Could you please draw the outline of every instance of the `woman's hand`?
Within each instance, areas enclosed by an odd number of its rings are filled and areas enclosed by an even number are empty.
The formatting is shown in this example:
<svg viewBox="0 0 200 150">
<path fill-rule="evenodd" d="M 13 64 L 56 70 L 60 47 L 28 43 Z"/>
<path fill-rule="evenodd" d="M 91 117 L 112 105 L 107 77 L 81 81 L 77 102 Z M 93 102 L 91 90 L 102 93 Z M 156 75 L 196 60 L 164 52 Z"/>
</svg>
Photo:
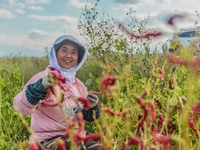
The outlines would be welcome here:
<svg viewBox="0 0 200 150">
<path fill-rule="evenodd" d="M 88 94 L 87 98 L 89 101 L 91 106 L 89 107 L 91 108 L 95 107 L 99 102 L 99 99 L 97 95 L 93 94 Z"/>
<path fill-rule="evenodd" d="M 42 84 L 45 89 L 47 89 L 53 86 L 52 85 L 52 84 L 49 77 L 49 74 L 48 74 L 44 76 L 42 80 Z"/>
</svg>

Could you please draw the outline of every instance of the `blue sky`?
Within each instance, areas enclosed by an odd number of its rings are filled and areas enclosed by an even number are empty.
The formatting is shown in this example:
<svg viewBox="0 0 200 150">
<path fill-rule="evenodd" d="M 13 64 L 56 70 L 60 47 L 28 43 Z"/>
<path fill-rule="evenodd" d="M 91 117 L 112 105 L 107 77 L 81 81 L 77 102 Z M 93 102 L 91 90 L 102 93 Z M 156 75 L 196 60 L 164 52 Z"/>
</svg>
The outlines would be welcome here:
<svg viewBox="0 0 200 150">
<path fill-rule="evenodd" d="M 57 37 L 64 34 L 70 34 L 76 37 L 81 41 L 83 40 L 79 33 L 77 26 L 78 20 L 82 10 L 84 8 L 86 1 L 84 0 L 0 0 L 0 56 L 17 55 L 19 54 L 23 56 L 43 56 L 45 51 L 45 46 L 49 50 Z M 200 5 L 200 1 L 196 0 L 190 0 L 186 1 L 180 0 L 100 0 L 98 8 L 100 10 L 104 10 L 110 14 L 114 18 L 118 20 L 122 21 L 126 20 L 126 14 L 131 6 L 136 12 L 137 19 L 143 19 L 149 14 L 150 16 L 149 27 L 158 28 L 164 30 L 169 36 L 165 38 L 170 38 L 172 35 L 174 30 L 170 26 L 166 25 L 166 18 L 170 16 L 175 13 L 187 14 L 188 18 L 184 20 L 179 20 L 177 23 L 178 28 L 187 28 L 194 27 L 194 21 L 200 22 L 200 18 L 197 17 L 196 10 L 198 11 Z M 87 0 L 88 3 L 92 2 L 96 2 L 96 0 Z"/>
</svg>

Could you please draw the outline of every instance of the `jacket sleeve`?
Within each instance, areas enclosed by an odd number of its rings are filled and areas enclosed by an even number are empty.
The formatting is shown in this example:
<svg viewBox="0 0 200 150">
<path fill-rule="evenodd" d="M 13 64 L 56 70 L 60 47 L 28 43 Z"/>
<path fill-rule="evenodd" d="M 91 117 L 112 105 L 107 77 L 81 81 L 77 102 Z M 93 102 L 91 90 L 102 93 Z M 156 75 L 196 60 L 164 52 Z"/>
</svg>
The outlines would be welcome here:
<svg viewBox="0 0 200 150">
<path fill-rule="evenodd" d="M 90 122 L 94 121 L 94 120 L 99 118 L 100 116 L 100 109 L 99 104 L 94 107 L 88 110 L 83 109 L 83 112 L 84 120 Z"/>
<path fill-rule="evenodd" d="M 27 99 L 29 102 L 30 103 L 34 105 L 36 105 L 40 102 L 38 101 L 45 99 L 47 92 L 47 90 L 43 87 L 41 81 L 42 83 L 42 79 L 39 79 L 38 81 L 32 84 L 30 84 L 28 85 L 26 91 L 25 89 L 25 94 L 27 98 Z"/>
<path fill-rule="evenodd" d="M 39 101 L 44 99 L 46 95 L 47 91 L 44 88 L 41 83 L 41 79 L 39 79 L 39 80 L 35 82 L 36 81 L 31 80 L 24 86 L 23 90 L 14 97 L 14 101 L 13 105 L 15 109 L 16 110 L 25 116 L 30 114 L 34 112 L 37 107 L 37 105 L 39 102 Z"/>
</svg>

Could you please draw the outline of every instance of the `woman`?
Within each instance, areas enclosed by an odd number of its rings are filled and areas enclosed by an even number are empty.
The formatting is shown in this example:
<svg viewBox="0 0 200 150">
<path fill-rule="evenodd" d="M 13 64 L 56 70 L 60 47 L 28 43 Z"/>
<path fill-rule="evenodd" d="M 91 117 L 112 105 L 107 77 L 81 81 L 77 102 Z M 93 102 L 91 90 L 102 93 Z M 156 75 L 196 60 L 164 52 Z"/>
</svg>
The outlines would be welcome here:
<svg viewBox="0 0 200 150">
<path fill-rule="evenodd" d="M 84 63 L 87 57 L 87 51 L 85 47 L 75 38 L 69 35 L 63 35 L 56 40 L 53 45 L 51 49 L 49 57 L 49 61 L 50 65 L 43 71 L 38 73 L 31 78 L 26 84 L 20 93 L 17 94 L 14 99 L 14 108 L 22 114 L 27 115 L 31 114 L 31 129 L 33 130 L 36 137 L 46 148 L 51 148 L 55 139 L 59 138 L 63 138 L 66 130 L 66 121 L 64 120 L 63 113 L 65 114 L 68 120 L 72 118 L 72 121 L 77 121 L 77 112 L 83 112 L 84 120 L 89 122 L 94 121 L 94 118 L 99 118 L 100 114 L 99 104 L 99 100 L 97 96 L 93 94 L 88 94 L 87 88 L 85 86 L 79 79 L 75 78 L 76 73 Z M 64 76 L 66 83 L 65 81 L 64 87 L 67 89 L 64 94 L 64 98 L 62 104 L 63 111 L 61 110 L 59 106 L 51 107 L 46 106 L 43 102 L 44 100 L 49 103 L 56 103 L 57 101 L 54 94 L 52 92 L 48 93 L 48 89 L 52 89 L 52 84 L 50 80 L 50 76 L 48 72 L 50 66 L 58 71 L 59 71 L 62 76 Z M 81 145 L 82 150 L 84 146 L 88 150 L 92 150 L 103 149 L 102 145 L 92 140 L 90 140 Z M 87 98 L 91 105 L 90 109 L 86 110 L 82 103 L 78 102 L 73 99 L 75 97 L 80 97 Z M 70 138 L 65 138 L 66 149 L 70 149 Z M 30 137 L 30 142 L 34 142 L 33 134 Z M 87 132 L 83 131 L 81 133 L 84 137 Z"/>
</svg>

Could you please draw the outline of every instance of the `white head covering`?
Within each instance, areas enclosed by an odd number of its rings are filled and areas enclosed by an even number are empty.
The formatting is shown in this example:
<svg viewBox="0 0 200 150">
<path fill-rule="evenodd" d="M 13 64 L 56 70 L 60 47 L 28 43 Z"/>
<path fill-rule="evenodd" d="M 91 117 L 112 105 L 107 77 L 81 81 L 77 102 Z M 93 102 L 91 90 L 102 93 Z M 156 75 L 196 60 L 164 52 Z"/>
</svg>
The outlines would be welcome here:
<svg viewBox="0 0 200 150">
<path fill-rule="evenodd" d="M 86 59 L 88 54 L 87 50 L 84 46 L 84 45 L 80 43 L 77 39 L 72 36 L 68 35 L 64 35 L 57 38 L 52 47 L 49 56 L 49 62 L 50 66 L 54 68 L 59 71 L 60 71 L 61 74 L 66 78 L 66 82 L 70 83 L 74 83 L 75 81 L 75 77 L 76 73 L 84 63 Z M 78 48 L 78 61 L 77 65 L 72 68 L 68 69 L 61 68 L 58 64 L 58 62 L 56 56 L 56 52 L 66 41 L 70 41 L 76 44 Z"/>
</svg>

